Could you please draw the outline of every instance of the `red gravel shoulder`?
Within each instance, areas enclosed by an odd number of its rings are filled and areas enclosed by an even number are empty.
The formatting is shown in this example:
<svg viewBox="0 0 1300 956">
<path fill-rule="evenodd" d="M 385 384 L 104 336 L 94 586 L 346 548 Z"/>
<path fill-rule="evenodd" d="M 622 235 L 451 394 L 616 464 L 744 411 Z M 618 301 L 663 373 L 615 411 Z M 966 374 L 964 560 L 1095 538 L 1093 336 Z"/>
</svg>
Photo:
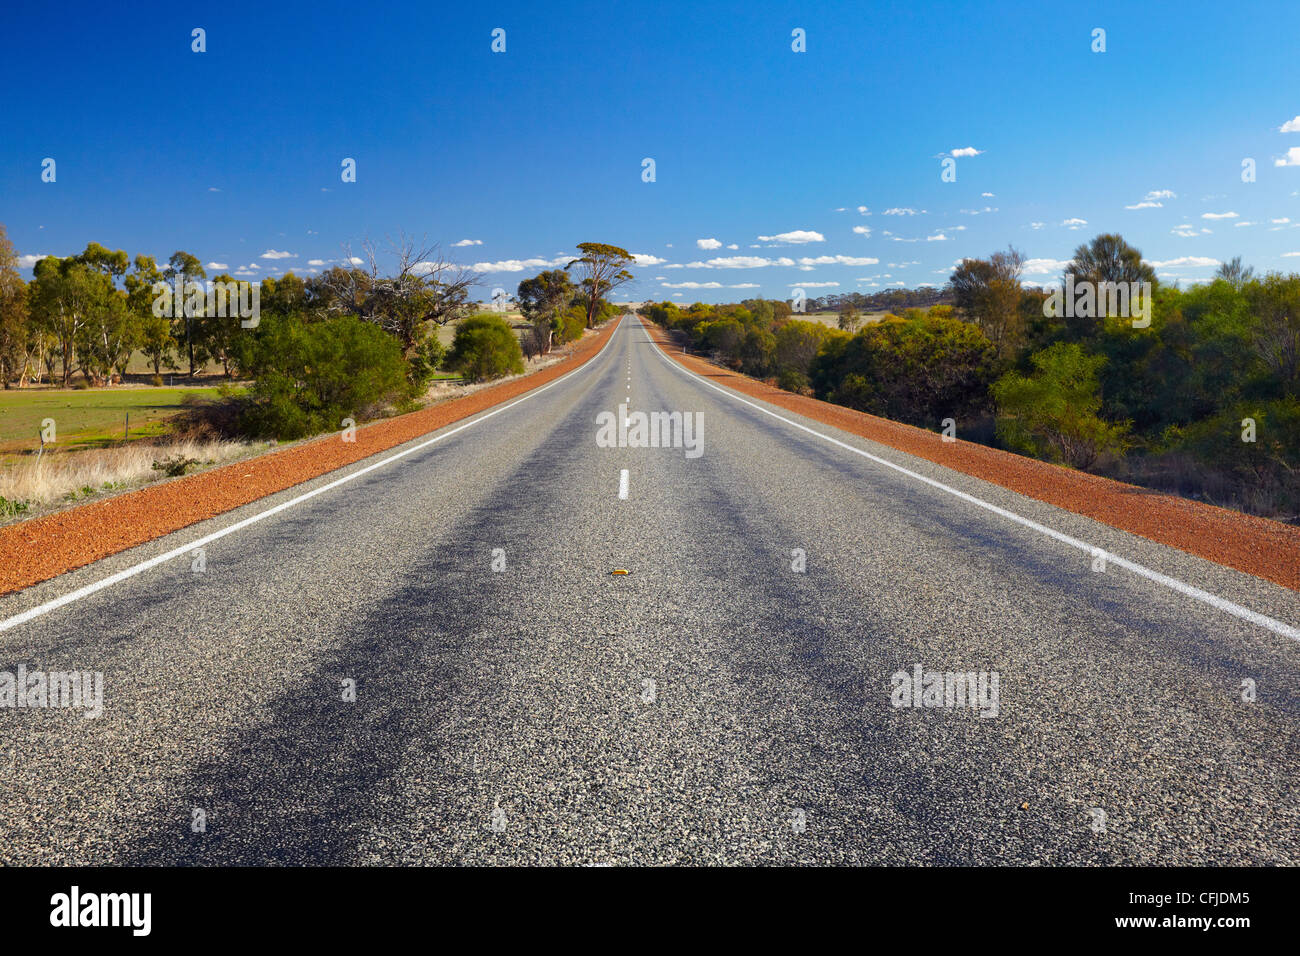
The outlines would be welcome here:
<svg viewBox="0 0 1300 956">
<path fill-rule="evenodd" d="M 945 442 L 939 434 L 786 391 L 669 348 L 670 339 L 662 329 L 646 321 L 646 327 L 671 358 L 687 368 L 729 388 L 850 433 L 970 475 L 1148 539 L 1293 589 L 1300 590 L 1300 528 L 1170 495 L 964 441 Z"/>
<path fill-rule="evenodd" d="M 357 429 L 354 442 L 345 443 L 335 434 L 223 467 L 0 528 L 0 594 L 16 591 L 284 490 L 459 421 L 548 383 L 593 358 L 611 335 L 617 323 L 612 323 L 579 341 L 572 356 L 534 373 L 420 410 Z"/>
</svg>

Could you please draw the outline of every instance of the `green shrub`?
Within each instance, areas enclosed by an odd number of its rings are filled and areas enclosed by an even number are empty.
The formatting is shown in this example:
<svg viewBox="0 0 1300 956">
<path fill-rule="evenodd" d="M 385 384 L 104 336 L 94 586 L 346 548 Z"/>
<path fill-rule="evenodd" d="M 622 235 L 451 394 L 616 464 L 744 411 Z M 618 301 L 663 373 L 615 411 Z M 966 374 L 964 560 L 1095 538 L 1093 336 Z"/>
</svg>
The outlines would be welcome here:
<svg viewBox="0 0 1300 956">
<path fill-rule="evenodd" d="M 554 344 L 563 344 L 580 339 L 585 330 L 585 313 L 581 307 L 574 306 L 557 315 L 557 326 Z"/>
<path fill-rule="evenodd" d="M 164 472 L 167 477 L 178 477 L 186 474 L 189 469 L 199 463 L 197 459 L 187 458 L 179 454 L 160 460 L 155 460 L 150 467 L 154 470 Z"/>
<path fill-rule="evenodd" d="M 0 517 L 12 517 L 23 513 L 27 511 L 29 507 L 29 503 L 21 499 L 10 499 L 0 496 Z"/>
<path fill-rule="evenodd" d="M 522 350 L 511 326 L 500 315 L 478 314 L 465 319 L 457 328 L 451 350 L 446 361 L 447 367 L 460 372 L 466 381 L 474 382 L 499 378 L 509 374 L 518 374 L 524 371 Z"/>
<path fill-rule="evenodd" d="M 398 341 L 377 327 L 350 315 L 309 323 L 295 316 L 264 315 L 254 335 L 243 339 L 239 363 L 255 381 L 251 395 L 241 414 L 241 426 L 246 433 L 284 439 L 292 439 L 341 427 L 344 418 L 362 419 L 378 414 L 385 406 L 410 398 L 412 387 Z"/>
<path fill-rule="evenodd" d="M 1101 403 L 1098 375 L 1106 360 L 1105 356 L 1089 355 L 1080 344 L 1059 342 L 1030 357 L 1035 370 L 1029 377 L 1013 371 L 1000 378 L 990 389 L 1000 412 L 996 428 L 997 437 L 1008 448 L 1082 469 L 1090 467 L 1105 453 L 1123 453 L 1129 425 L 1108 422 L 1097 416 Z"/>
<path fill-rule="evenodd" d="M 872 414 L 925 427 L 936 427 L 945 417 L 963 421 L 978 416 L 988 406 L 988 388 L 996 373 L 996 353 L 993 345 L 977 326 L 962 321 L 924 316 L 908 319 L 891 318 L 867 327 L 850 338 L 846 333 L 830 330 L 812 365 L 811 376 L 816 395 Z"/>
</svg>

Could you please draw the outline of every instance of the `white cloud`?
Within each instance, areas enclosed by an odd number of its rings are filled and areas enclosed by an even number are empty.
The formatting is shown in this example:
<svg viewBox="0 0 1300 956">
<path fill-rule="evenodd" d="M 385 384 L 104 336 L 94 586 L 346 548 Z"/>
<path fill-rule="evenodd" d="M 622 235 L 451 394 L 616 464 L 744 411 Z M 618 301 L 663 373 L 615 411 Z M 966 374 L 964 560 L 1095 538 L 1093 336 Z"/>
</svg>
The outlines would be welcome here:
<svg viewBox="0 0 1300 956">
<path fill-rule="evenodd" d="M 817 257 L 804 257 L 798 260 L 800 266 L 805 267 L 820 265 L 845 265 L 858 266 L 879 264 L 879 259 L 868 257 L 853 257 L 841 255 L 825 255 Z"/>
<path fill-rule="evenodd" d="M 1176 194 L 1171 190 L 1163 189 L 1165 190 L 1156 190 L 1150 191 L 1145 195 L 1144 199 L 1149 201 L 1153 200 L 1172 199 L 1177 198 Z"/>
<path fill-rule="evenodd" d="M 1283 253 L 1281 257 L 1287 258 L 1288 257 L 1300 257 L 1300 252 L 1289 252 L 1287 253 Z"/>
<path fill-rule="evenodd" d="M 47 255 L 36 255 L 29 254 L 19 256 L 18 261 L 19 268 L 33 268 L 36 263 L 42 259 L 47 258 Z"/>
<path fill-rule="evenodd" d="M 1253 221 L 1248 221 L 1245 220 L 1234 223 L 1234 226 L 1238 228 L 1252 226 L 1260 223 Z"/>
<path fill-rule="evenodd" d="M 870 237 L 872 231 L 870 227 L 860 225 L 853 227 L 853 233 Z"/>
<path fill-rule="evenodd" d="M 220 188 L 214 187 L 208 187 L 208 191 L 211 192 L 221 192 Z"/>
<path fill-rule="evenodd" d="M 729 244 L 726 248 L 730 250 L 738 250 L 739 248 L 738 244 L 732 243 L 734 244 Z"/>
<path fill-rule="evenodd" d="M 897 216 L 911 216 L 919 214 L 917 210 L 909 207 L 895 207 L 886 210 L 883 214 Z M 926 211 L 922 210 L 919 212 L 923 213 Z"/>
<path fill-rule="evenodd" d="M 798 244 L 813 242 L 822 242 L 826 239 L 821 233 L 807 230 L 797 230 L 769 236 L 757 236 L 761 242 L 778 242 Z"/>
<path fill-rule="evenodd" d="M 859 205 L 856 210 L 862 215 L 867 216 L 871 215 L 868 207 L 864 205 Z"/>
<path fill-rule="evenodd" d="M 794 283 L 789 283 L 790 287 L 813 288 L 822 288 L 837 287 L 841 284 L 838 282 L 798 282 Z"/>
<path fill-rule="evenodd" d="M 950 239 L 943 233 L 942 232 L 926 237 L 926 241 L 947 241 Z"/>
<path fill-rule="evenodd" d="M 1272 224 L 1287 224 L 1291 221 L 1289 217 L 1282 217 L 1280 218 L 1275 218 L 1270 220 Z"/>
<path fill-rule="evenodd" d="M 215 262 L 209 262 L 205 264 L 205 269 L 221 271 L 227 270 L 229 268 L 228 264 Z"/>
<path fill-rule="evenodd" d="M 1073 230 L 1077 230 L 1087 225 L 1087 221 L 1081 218 L 1074 217 L 1062 221 L 1061 225 Z"/>
<path fill-rule="evenodd" d="M 1209 220 L 1234 219 L 1240 216 L 1234 211 L 1223 213 L 1208 213 L 1202 214 L 1201 218 Z"/>
<path fill-rule="evenodd" d="M 1033 258 L 1025 261 L 1021 270 L 1028 275 L 1046 275 L 1063 271 L 1071 260 L 1057 260 L 1049 258 Z"/>
<path fill-rule="evenodd" d="M 1124 208 L 1128 210 L 1135 210 L 1149 208 L 1163 208 L 1163 203 L 1156 201 L 1145 200 L 1138 203 L 1130 205 L 1126 205 Z"/>
<path fill-rule="evenodd" d="M 1209 234 L 1211 230 L 1203 228 L 1198 231 L 1190 224 L 1182 224 L 1171 230 L 1172 234 L 1185 238 L 1191 238 L 1203 234 Z"/>
<path fill-rule="evenodd" d="M 981 193 L 981 198 L 994 198 L 995 194 L 988 192 Z"/>
<path fill-rule="evenodd" d="M 1043 222 L 1030 222 L 1030 228 L 1034 230 L 1042 230 L 1047 225 Z"/>
<path fill-rule="evenodd" d="M 786 257 L 771 259 L 765 257 L 749 256 L 734 256 L 713 259 L 706 261 L 695 261 L 679 267 L 692 269 L 703 268 L 759 268 L 773 266 L 791 267 L 797 265 L 793 259 Z"/>
<path fill-rule="evenodd" d="M 952 150 L 949 155 L 954 158 L 972 157 L 980 155 L 984 152 L 973 147 L 965 147 Z"/>
<path fill-rule="evenodd" d="M 492 262 L 480 262 L 467 266 L 471 271 L 482 273 L 511 272 L 518 272 L 535 268 L 551 268 L 567 264 L 570 260 L 568 255 L 551 260 L 540 258 L 532 258 L 524 260 L 503 260 Z"/>
<path fill-rule="evenodd" d="M 361 257 L 351 256 L 348 260 L 349 263 L 355 266 L 363 265 L 364 261 Z"/>
<path fill-rule="evenodd" d="M 692 289 L 720 289 L 724 288 L 737 289 L 746 289 L 759 288 L 758 283 L 742 283 L 726 285 L 715 281 L 701 283 L 701 282 L 688 281 L 679 283 L 661 283 L 662 287 L 667 288 Z"/>
<path fill-rule="evenodd" d="M 703 238 L 695 240 L 697 247 L 703 250 L 712 250 L 720 248 L 723 244 L 715 238 Z"/>
<path fill-rule="evenodd" d="M 1279 132 L 1285 133 L 1300 132 L 1300 115 L 1297 115 L 1296 117 L 1283 123 L 1279 130 Z"/>
<path fill-rule="evenodd" d="M 310 259 L 307 264 L 310 266 L 323 266 L 326 264 L 324 260 L 318 259 Z"/>
<path fill-rule="evenodd" d="M 452 244 L 452 247 L 466 247 L 484 244 L 482 240 L 465 238 Z"/>
<path fill-rule="evenodd" d="M 296 257 L 296 254 L 285 251 L 279 251 L 272 249 L 268 249 L 258 258 L 273 260 Z"/>
<path fill-rule="evenodd" d="M 1149 263 L 1152 267 L 1159 268 L 1209 267 L 1216 267 L 1221 264 L 1219 260 L 1207 257 L 1191 256 L 1185 256 L 1174 259 L 1163 261 L 1154 261 Z"/>
<path fill-rule="evenodd" d="M 1275 160 L 1275 167 L 1282 167 L 1291 166 L 1300 167 L 1300 147 L 1291 147 L 1284 158 Z"/>
<path fill-rule="evenodd" d="M 637 266 L 650 266 L 663 264 L 666 260 L 662 258 L 647 254 L 639 254 L 633 253 L 632 256 Z"/>
</svg>

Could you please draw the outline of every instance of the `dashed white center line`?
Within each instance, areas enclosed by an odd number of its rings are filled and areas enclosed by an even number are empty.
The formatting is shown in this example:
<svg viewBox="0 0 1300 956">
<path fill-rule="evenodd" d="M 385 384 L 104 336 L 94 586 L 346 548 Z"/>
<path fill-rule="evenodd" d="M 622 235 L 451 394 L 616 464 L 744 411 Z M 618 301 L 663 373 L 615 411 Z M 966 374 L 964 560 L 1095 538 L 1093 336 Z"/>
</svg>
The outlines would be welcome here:
<svg viewBox="0 0 1300 956">
<path fill-rule="evenodd" d="M 620 472 L 618 497 L 622 500 L 627 500 L 629 492 L 629 471 L 623 468 Z"/>
</svg>

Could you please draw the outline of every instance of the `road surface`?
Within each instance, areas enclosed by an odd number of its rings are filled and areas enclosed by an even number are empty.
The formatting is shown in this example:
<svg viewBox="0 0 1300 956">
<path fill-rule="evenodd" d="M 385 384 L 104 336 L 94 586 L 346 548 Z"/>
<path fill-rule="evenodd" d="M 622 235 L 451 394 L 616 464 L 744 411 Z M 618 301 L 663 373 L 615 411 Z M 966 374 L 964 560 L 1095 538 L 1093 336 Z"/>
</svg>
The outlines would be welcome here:
<svg viewBox="0 0 1300 956">
<path fill-rule="evenodd" d="M 0 670 L 102 671 L 105 712 L 96 720 L 70 709 L 0 709 L 0 862 L 164 864 L 725 863 L 1008 864 L 1300 863 L 1300 642 L 1114 564 L 1096 571 L 1088 554 L 951 493 L 960 491 L 1291 627 L 1300 623 L 1297 594 L 825 426 L 714 387 L 667 359 L 629 315 L 597 358 L 541 391 L 398 449 L 1 600 L 3 620 L 288 502 L 290 506 L 207 543 L 204 572 L 185 554 L 0 631 Z M 700 413 L 703 445 L 695 458 L 683 448 L 599 447 L 598 415 L 628 410 Z M 966 706 L 895 707 L 897 679 L 919 665 L 926 671 L 997 674 L 997 716 Z M 848 445 L 942 483 L 941 488 L 846 449 Z M 301 494 L 361 471 L 357 477 L 300 502 Z"/>
</svg>

